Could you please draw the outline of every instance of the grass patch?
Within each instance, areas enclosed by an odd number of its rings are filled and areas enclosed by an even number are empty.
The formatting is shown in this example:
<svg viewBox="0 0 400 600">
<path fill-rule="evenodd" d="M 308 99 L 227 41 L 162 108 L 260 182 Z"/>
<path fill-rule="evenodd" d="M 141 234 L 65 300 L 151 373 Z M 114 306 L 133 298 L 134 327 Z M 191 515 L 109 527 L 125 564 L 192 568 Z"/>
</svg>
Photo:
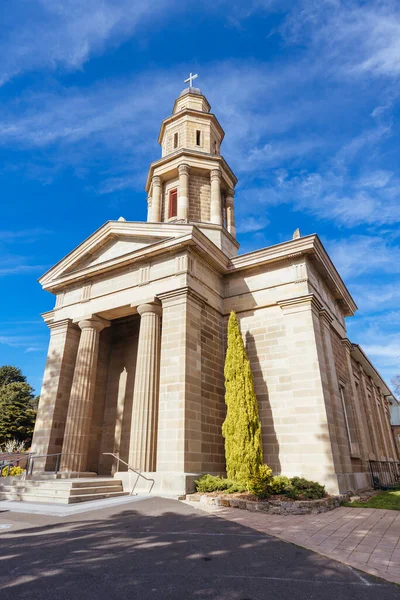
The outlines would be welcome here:
<svg viewBox="0 0 400 600">
<path fill-rule="evenodd" d="M 370 508 L 392 510 L 400 510 L 400 490 L 394 490 L 392 491 L 386 491 L 371 497 L 368 501 L 364 502 L 357 501 L 353 502 L 344 502 L 344 506 L 350 507 L 365 508 Z"/>
</svg>

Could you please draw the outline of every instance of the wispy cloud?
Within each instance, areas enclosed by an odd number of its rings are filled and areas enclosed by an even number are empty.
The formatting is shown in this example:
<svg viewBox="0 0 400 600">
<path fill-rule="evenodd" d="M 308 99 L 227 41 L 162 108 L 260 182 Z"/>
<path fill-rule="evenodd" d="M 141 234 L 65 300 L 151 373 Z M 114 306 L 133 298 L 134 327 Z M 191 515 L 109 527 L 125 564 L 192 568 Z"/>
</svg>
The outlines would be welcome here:
<svg viewBox="0 0 400 600">
<path fill-rule="evenodd" d="M 282 28 L 282 32 L 288 43 L 301 43 L 312 49 L 314 54 L 323 59 L 328 70 L 338 69 L 341 75 L 352 77 L 365 74 L 376 76 L 396 77 L 400 72 L 400 8 L 397 0 L 371 0 L 367 3 L 350 0 L 339 1 L 333 0 L 321 0 L 317 2 L 303 0 L 295 3 Z"/>
<path fill-rule="evenodd" d="M 80 69 L 91 56 L 101 53 L 107 45 L 117 46 L 133 34 L 140 23 L 146 22 L 148 28 L 166 9 L 173 11 L 175 3 L 171 0 L 154 0 L 150 3 L 139 0 L 120 0 L 116 3 L 110 0 L 20 0 L 14 3 L 9 3 L 2 17 L 2 31 L 0 49 L 2 58 L 0 72 L 0 84 L 4 83 L 24 72 L 42 68 L 53 70 L 60 68 L 68 71 Z M 21 19 L 22 13 L 27 18 Z"/>
<path fill-rule="evenodd" d="M 367 273 L 371 276 L 376 273 L 381 273 L 400 274 L 400 247 L 390 242 L 390 240 L 379 236 L 357 235 L 353 235 L 335 241 L 331 241 L 327 244 L 332 258 L 337 268 L 345 279 L 357 278 Z"/>
</svg>

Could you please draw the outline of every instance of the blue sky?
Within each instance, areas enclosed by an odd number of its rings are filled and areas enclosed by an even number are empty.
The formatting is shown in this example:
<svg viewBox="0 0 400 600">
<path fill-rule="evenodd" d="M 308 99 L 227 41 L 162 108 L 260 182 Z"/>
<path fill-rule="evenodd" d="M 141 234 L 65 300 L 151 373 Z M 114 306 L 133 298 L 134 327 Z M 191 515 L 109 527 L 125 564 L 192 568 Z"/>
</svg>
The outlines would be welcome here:
<svg viewBox="0 0 400 600">
<path fill-rule="evenodd" d="M 386 379 L 400 372 L 400 174 L 399 170 L 400 10 L 399 1 L 277 0 L 185 0 L 141 0 L 10 0 L 0 28 L 0 169 L 1 200 L 0 245 L 0 362 L 20 366 L 39 393 L 49 334 L 39 314 L 53 307 L 52 295 L 42 291 L 36 279 L 107 220 L 123 216 L 128 220 L 146 220 L 145 180 L 149 163 L 161 156 L 157 138 L 161 120 L 168 116 L 190 70 L 199 73 L 198 83 L 227 133 L 221 151 L 239 179 L 236 197 L 238 236 L 243 252 L 290 239 L 297 226 L 303 235 L 318 232 L 360 308 L 356 316 L 347 320 L 350 340 L 360 343 Z"/>
</svg>

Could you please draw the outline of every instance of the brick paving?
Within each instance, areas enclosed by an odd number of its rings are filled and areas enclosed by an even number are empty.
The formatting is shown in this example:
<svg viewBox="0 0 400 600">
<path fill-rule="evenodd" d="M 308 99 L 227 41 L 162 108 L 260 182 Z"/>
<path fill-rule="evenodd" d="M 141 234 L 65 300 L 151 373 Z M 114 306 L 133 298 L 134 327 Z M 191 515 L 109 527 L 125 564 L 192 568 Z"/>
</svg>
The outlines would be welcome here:
<svg viewBox="0 0 400 600">
<path fill-rule="evenodd" d="M 200 509 L 217 515 L 228 520 L 274 536 L 284 540 L 301 546 L 392 582 L 400 583 L 400 511 L 363 508 L 351 508 L 341 507 L 332 511 L 316 515 L 288 515 L 284 516 L 254 513 L 237 509 L 198 505 Z"/>
</svg>

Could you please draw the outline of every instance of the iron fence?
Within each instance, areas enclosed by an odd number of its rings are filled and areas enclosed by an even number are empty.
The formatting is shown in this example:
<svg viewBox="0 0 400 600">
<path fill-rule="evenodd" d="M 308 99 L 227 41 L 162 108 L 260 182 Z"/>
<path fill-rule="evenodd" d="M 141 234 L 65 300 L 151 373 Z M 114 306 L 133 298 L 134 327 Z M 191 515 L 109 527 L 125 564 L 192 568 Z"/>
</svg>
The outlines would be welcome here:
<svg viewBox="0 0 400 600">
<path fill-rule="evenodd" d="M 400 463 L 396 462 L 382 461 L 369 461 L 370 472 L 372 481 L 372 485 L 374 489 L 380 489 L 384 490 L 400 488 Z"/>
</svg>

